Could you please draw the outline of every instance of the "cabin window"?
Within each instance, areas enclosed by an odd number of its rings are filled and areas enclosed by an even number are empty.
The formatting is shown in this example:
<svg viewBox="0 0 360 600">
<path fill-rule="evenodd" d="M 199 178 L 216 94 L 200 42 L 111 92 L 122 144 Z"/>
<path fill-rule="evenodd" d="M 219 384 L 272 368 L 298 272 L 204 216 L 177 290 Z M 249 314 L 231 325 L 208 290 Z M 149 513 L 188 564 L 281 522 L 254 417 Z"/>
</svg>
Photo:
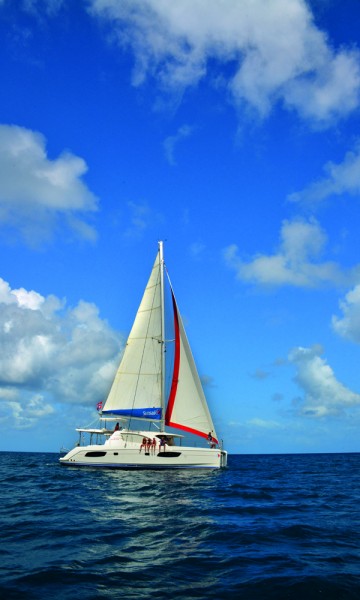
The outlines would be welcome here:
<svg viewBox="0 0 360 600">
<path fill-rule="evenodd" d="M 86 457 L 104 457 L 106 454 L 106 452 L 102 451 L 90 451 L 85 454 Z"/>
<path fill-rule="evenodd" d="M 157 456 L 161 458 L 173 458 L 178 457 L 182 454 L 179 452 L 166 452 L 160 451 Z"/>
</svg>

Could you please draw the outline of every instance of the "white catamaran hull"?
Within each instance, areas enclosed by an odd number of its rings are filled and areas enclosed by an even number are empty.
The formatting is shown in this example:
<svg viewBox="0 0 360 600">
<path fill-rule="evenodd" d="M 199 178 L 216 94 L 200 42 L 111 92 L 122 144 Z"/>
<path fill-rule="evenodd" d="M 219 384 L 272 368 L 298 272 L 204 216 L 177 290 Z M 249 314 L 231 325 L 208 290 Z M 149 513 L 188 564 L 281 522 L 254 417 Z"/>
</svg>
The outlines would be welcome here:
<svg viewBox="0 0 360 600">
<path fill-rule="evenodd" d="M 61 464 L 71 466 L 105 467 L 110 468 L 129 469 L 134 468 L 149 469 L 211 469 L 225 467 L 227 462 L 227 453 L 223 450 L 207 448 L 181 447 L 176 447 L 155 453 L 139 452 L 139 448 L 112 447 L 107 449 L 105 445 L 92 445 L 90 446 L 76 447 L 65 456 L 60 458 Z"/>
</svg>

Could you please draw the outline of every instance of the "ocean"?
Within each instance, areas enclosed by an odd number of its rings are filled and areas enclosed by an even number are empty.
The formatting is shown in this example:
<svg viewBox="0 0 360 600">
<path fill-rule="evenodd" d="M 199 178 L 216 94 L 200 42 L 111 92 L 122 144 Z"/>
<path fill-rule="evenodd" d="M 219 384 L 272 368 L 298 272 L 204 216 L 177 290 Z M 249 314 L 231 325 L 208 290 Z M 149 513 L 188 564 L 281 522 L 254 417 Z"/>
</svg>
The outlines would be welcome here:
<svg viewBox="0 0 360 600">
<path fill-rule="evenodd" d="M 7 600 L 20 599 L 89 600 L 116 599 L 189 600 L 193 599 L 292 600 L 343 600 L 360 598 L 360 454 L 274 455 L 229 455 L 228 469 L 216 471 L 139 471 L 103 470 L 59 466 L 57 454 L 1 452 L 0 457 L 0 496 L 1 526 L 0 559 L 0 598 Z"/>
</svg>

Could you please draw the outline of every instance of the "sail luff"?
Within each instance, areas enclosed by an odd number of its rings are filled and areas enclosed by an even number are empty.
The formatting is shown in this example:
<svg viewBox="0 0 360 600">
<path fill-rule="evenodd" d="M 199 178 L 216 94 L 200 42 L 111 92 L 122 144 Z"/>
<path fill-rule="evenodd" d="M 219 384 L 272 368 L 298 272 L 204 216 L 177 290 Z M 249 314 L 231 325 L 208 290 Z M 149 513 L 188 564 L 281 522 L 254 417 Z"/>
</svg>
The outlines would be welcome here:
<svg viewBox="0 0 360 600">
<path fill-rule="evenodd" d="M 179 374 L 180 360 L 180 346 L 179 323 L 178 313 L 177 309 L 174 294 L 171 288 L 172 303 L 173 307 L 174 321 L 174 332 L 175 336 L 174 345 L 175 343 L 174 358 L 173 373 L 170 391 L 166 410 L 165 419 L 166 424 L 171 425 L 171 417 L 174 406 L 177 390 Z"/>
</svg>

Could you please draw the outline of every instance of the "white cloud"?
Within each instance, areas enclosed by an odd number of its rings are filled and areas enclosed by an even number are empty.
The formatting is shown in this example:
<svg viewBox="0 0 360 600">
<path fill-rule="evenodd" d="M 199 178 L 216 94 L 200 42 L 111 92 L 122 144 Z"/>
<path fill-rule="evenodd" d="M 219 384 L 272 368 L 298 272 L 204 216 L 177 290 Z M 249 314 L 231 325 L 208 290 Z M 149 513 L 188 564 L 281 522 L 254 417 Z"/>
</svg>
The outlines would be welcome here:
<svg viewBox="0 0 360 600">
<path fill-rule="evenodd" d="M 163 0 L 90 0 L 91 13 L 111 21 L 116 32 L 118 41 L 123 46 L 130 46 L 133 50 L 136 62 L 133 77 L 133 85 L 141 85 L 148 76 L 154 77 L 163 89 L 181 92 L 208 75 L 218 85 L 220 79 L 237 107 L 244 103 L 257 111 L 259 115 L 266 116 L 277 101 L 291 110 L 296 110 L 303 118 L 324 122 L 348 113 L 358 107 L 360 81 L 359 56 L 357 50 L 342 48 L 334 52 L 326 35 L 316 27 L 309 7 L 304 0 L 242 0 L 183 0 L 179 3 Z"/>
<path fill-rule="evenodd" d="M 327 239 L 325 234 L 315 219 L 307 221 L 300 219 L 296 219 L 292 221 L 283 221 L 281 232 L 281 239 L 278 251 L 271 255 L 259 254 L 249 261 L 242 260 L 239 256 L 238 247 L 232 244 L 224 250 L 224 256 L 228 266 L 234 269 L 238 279 L 262 285 L 269 285 L 273 286 L 288 285 L 299 287 L 314 287 L 326 284 L 341 285 L 354 281 L 359 274 L 360 266 L 346 272 L 341 270 L 335 262 L 330 261 L 322 262 L 320 258 L 324 250 Z"/>
<path fill-rule="evenodd" d="M 164 142 L 164 148 L 166 157 L 170 165 L 175 166 L 176 164 L 175 153 L 175 149 L 178 143 L 190 136 L 192 132 L 192 128 L 187 125 L 182 125 L 178 130 L 175 135 L 167 137 Z"/>
<path fill-rule="evenodd" d="M 22 8 L 27 12 L 34 14 L 40 17 L 44 15 L 44 13 L 49 16 L 55 16 L 66 2 L 66 0 L 22 0 L 21 3 Z"/>
<path fill-rule="evenodd" d="M 271 420 L 267 420 L 259 418 L 253 418 L 247 422 L 247 424 L 258 428 L 265 429 L 277 429 L 281 427 L 279 423 L 275 421 Z"/>
<path fill-rule="evenodd" d="M 20 401 L 20 394 L 17 393 L 16 398 L 3 403 L 0 402 L 0 422 L 6 423 L 10 419 L 15 425 L 15 429 L 27 429 L 32 427 L 37 424 L 39 420 L 43 420 L 54 414 L 56 412 L 53 406 L 45 401 L 43 396 L 39 394 L 30 396 L 25 401 L 24 396 Z"/>
<path fill-rule="evenodd" d="M 132 238 L 136 239 L 141 238 L 144 233 L 147 229 L 156 225 L 161 225 L 163 221 L 163 216 L 155 211 L 145 202 L 134 202 L 130 201 L 126 204 L 129 210 L 129 225 L 123 234 L 127 238 Z"/>
<path fill-rule="evenodd" d="M 149 206 L 145 203 L 136 203 L 129 200 L 128 205 L 130 216 L 130 225 L 124 233 L 125 237 L 133 238 L 137 238 L 142 236 L 142 235 L 148 227 L 151 220 L 151 210 Z"/>
<path fill-rule="evenodd" d="M 337 164 L 329 161 L 324 167 L 326 175 L 321 179 L 312 183 L 303 190 L 290 195 L 288 200 L 296 202 L 311 202 L 315 203 L 333 196 L 337 196 L 343 194 L 360 195 L 360 143 L 358 142 L 354 150 L 347 152 L 343 161 Z"/>
<path fill-rule="evenodd" d="M 320 355 L 322 351 L 319 347 L 307 348 L 297 347 L 290 352 L 289 360 L 297 369 L 295 380 L 304 393 L 304 395 L 301 399 L 296 401 L 297 411 L 300 415 L 315 418 L 319 418 L 339 415 L 343 413 L 347 408 L 360 405 L 360 394 L 353 392 L 337 380 L 332 369 Z"/>
<path fill-rule="evenodd" d="M 0 403 L 3 414 L 12 413 L 18 427 L 32 426 L 37 420 L 47 416 L 53 412 L 55 404 L 68 403 L 95 407 L 97 401 L 104 399 L 111 382 L 119 357 L 120 338 L 99 316 L 97 307 L 93 304 L 81 301 L 73 308 L 68 307 L 54 296 L 44 297 L 34 291 L 12 290 L 7 282 L 0 278 Z"/>
<path fill-rule="evenodd" d="M 63 223 L 78 235 L 86 239 L 93 240 L 96 236 L 95 230 L 83 221 L 86 214 L 97 210 L 97 199 L 81 179 L 88 169 L 84 160 L 68 152 L 64 153 L 54 160 L 47 157 L 45 139 L 41 134 L 22 127 L 7 125 L 0 125 L 0 226 L 3 230 L 9 228 L 18 232 L 28 243 L 37 244 L 50 238 L 55 227 Z"/>
<path fill-rule="evenodd" d="M 16 290 L 12 290 L 7 282 L 0 278 L 0 303 L 7 304 L 17 304 L 25 308 L 36 309 L 40 307 L 43 303 L 44 299 L 41 295 L 36 292 L 32 291 L 29 292 L 22 288 Z"/>
<path fill-rule="evenodd" d="M 360 284 L 357 284 L 351 291 L 347 293 L 344 300 L 340 301 L 340 307 L 343 313 L 343 317 L 342 318 L 335 316 L 332 317 L 332 325 L 335 331 L 344 338 L 349 339 L 357 343 L 360 343 Z"/>
<path fill-rule="evenodd" d="M 197 259 L 201 257 L 205 251 L 206 249 L 206 245 L 201 242 L 195 242 L 190 245 L 189 251 L 192 258 Z"/>
</svg>

